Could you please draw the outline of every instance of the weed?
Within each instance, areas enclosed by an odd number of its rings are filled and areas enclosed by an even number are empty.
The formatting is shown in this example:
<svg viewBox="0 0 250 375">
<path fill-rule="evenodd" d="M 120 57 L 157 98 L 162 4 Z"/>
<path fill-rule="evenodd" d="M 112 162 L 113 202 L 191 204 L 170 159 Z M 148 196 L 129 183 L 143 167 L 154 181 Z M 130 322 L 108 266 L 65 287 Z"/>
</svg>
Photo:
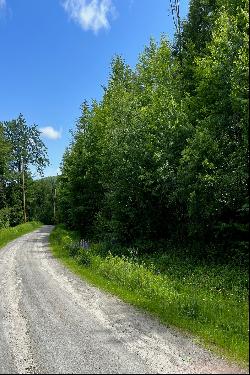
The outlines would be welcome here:
<svg viewBox="0 0 250 375">
<path fill-rule="evenodd" d="M 18 237 L 37 229 L 42 226 L 42 224 L 38 222 L 29 222 L 15 226 L 16 227 L 11 227 L 0 229 L 0 248 L 4 246 L 9 242 L 17 238 Z"/>
<path fill-rule="evenodd" d="M 248 358 L 248 275 L 245 270 L 241 270 L 231 265 L 216 265 L 202 264 L 178 257 L 173 254 L 167 253 L 148 256 L 139 255 L 132 249 L 127 249 L 126 255 L 115 255 L 110 252 L 103 251 L 104 247 L 100 244 L 93 244 L 89 250 L 75 247 L 72 253 L 71 246 L 79 240 L 76 233 L 68 231 L 60 227 L 52 231 L 50 238 L 54 254 L 61 259 L 75 271 L 95 284 L 118 295 L 125 300 L 147 310 L 160 318 L 162 322 L 170 324 L 195 334 L 202 339 L 208 346 L 215 345 L 219 351 L 230 358 L 246 363 Z"/>
</svg>

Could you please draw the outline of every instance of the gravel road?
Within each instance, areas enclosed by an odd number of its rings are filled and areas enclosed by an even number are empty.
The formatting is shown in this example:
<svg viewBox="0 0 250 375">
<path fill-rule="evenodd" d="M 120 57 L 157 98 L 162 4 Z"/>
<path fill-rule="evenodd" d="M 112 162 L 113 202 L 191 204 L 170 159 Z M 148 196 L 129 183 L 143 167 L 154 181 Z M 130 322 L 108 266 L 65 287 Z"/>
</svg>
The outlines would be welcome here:
<svg viewBox="0 0 250 375">
<path fill-rule="evenodd" d="M 109 373 L 117 374 L 128 373 L 182 373 L 186 374 L 205 373 L 245 373 L 240 369 L 216 357 L 193 342 L 191 338 L 185 337 L 176 331 L 162 325 L 142 312 L 112 296 L 103 292 L 81 280 L 54 259 L 48 247 L 48 236 L 53 227 L 46 226 L 11 242 L 0 251 L 0 374 L 19 373 L 65 374 L 76 373 L 86 374 Z"/>
</svg>

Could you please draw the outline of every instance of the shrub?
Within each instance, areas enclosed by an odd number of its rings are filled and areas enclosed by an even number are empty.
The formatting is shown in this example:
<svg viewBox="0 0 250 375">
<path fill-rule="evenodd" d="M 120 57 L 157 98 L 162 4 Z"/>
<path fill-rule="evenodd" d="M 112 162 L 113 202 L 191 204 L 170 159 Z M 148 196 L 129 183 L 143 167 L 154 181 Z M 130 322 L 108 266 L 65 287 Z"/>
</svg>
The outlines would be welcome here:
<svg viewBox="0 0 250 375">
<path fill-rule="evenodd" d="M 0 229 L 4 228 L 8 228 L 10 225 L 10 220 L 11 212 L 10 208 L 5 207 L 7 208 L 2 208 L 0 211 Z"/>
</svg>

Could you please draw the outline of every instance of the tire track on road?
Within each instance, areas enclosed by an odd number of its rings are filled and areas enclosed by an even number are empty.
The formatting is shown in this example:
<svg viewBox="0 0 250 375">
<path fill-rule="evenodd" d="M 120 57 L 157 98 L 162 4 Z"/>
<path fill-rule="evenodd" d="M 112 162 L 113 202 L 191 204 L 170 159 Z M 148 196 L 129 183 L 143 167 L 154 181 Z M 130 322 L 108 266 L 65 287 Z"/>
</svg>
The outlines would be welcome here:
<svg viewBox="0 0 250 375">
<path fill-rule="evenodd" d="M 194 343 L 193 339 L 161 324 L 149 315 L 90 285 L 73 274 L 53 257 L 49 249 L 48 236 L 53 226 L 45 226 L 12 242 L 0 251 L 0 373 L 42 373 L 63 374 L 131 373 L 159 373 L 188 374 L 217 373 L 231 374 L 248 373 L 235 365 L 227 362 Z"/>
<path fill-rule="evenodd" d="M 4 293 L 6 298 L 5 311 L 5 315 L 3 321 L 3 326 L 9 346 L 11 349 L 11 355 L 17 372 L 23 374 L 37 373 L 39 372 L 34 362 L 31 344 L 28 331 L 27 321 L 20 309 L 20 303 L 22 299 L 23 290 L 22 287 L 22 282 L 21 278 L 17 276 L 17 271 L 16 252 L 22 241 L 18 241 L 17 244 L 8 251 L 5 256 L 7 260 L 5 260 L 8 265 L 4 274 L 5 283 L 5 288 Z"/>
</svg>

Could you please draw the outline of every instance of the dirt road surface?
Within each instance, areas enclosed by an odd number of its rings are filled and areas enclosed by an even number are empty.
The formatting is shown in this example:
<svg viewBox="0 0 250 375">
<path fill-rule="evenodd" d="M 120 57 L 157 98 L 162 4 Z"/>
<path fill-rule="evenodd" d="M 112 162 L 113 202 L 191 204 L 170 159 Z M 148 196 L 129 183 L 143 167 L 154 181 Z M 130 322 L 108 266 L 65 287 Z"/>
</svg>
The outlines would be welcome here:
<svg viewBox="0 0 250 375">
<path fill-rule="evenodd" d="M 201 373 L 244 373 L 239 368 L 216 357 L 193 342 L 191 338 L 185 337 L 173 329 L 167 328 L 146 314 L 110 295 L 103 292 L 81 280 L 54 259 L 49 249 L 48 237 L 53 226 L 45 226 L 40 229 L 16 239 L 0 250 L 0 373 L 29 373 L 56 374 L 79 373 L 84 374 L 111 373 L 115 374 L 170 373 L 190 374 Z"/>
</svg>

